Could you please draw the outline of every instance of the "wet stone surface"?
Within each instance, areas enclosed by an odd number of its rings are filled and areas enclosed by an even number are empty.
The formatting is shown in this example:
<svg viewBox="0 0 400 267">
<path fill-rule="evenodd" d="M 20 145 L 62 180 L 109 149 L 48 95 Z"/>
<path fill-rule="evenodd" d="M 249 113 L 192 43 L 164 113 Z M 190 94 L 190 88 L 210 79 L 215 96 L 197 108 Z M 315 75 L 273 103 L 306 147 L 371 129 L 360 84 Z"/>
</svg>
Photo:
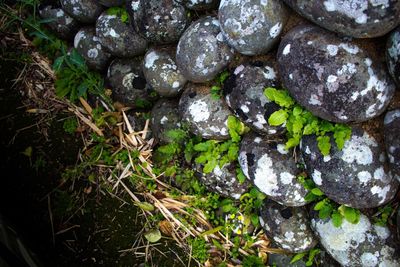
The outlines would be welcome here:
<svg viewBox="0 0 400 267">
<path fill-rule="evenodd" d="M 309 175 L 320 189 L 331 199 L 338 203 L 347 205 L 356 208 L 371 208 L 383 205 L 395 197 L 399 184 L 389 170 L 387 159 L 383 144 L 378 143 L 371 133 L 366 132 L 360 128 L 353 127 L 351 139 L 346 141 L 342 150 L 339 150 L 331 137 L 331 147 L 330 155 L 326 156 L 322 155 L 317 146 L 317 141 L 315 136 L 303 136 L 302 142 L 300 147 L 306 168 Z"/>
<path fill-rule="evenodd" d="M 44 5 L 46 6 L 41 6 L 39 10 L 39 14 L 42 19 L 55 19 L 52 21 L 45 24 L 58 36 L 62 39 L 72 39 L 75 35 L 79 28 L 79 23 L 74 19 L 63 11 L 64 10 L 58 7 L 53 7 L 49 5 Z"/>
<path fill-rule="evenodd" d="M 175 0 L 184 4 L 188 9 L 192 10 L 201 11 L 213 9 L 217 7 L 219 2 L 219 0 Z"/>
<path fill-rule="evenodd" d="M 127 0 L 96 0 L 102 5 L 108 7 L 112 7 L 119 6 L 123 5 L 126 1 Z"/>
<path fill-rule="evenodd" d="M 103 10 L 103 7 L 99 4 L 97 0 L 79 0 L 81 1 L 73 0 L 60 0 L 63 10 L 78 21 L 82 23 L 94 23 Z"/>
<path fill-rule="evenodd" d="M 168 131 L 178 129 L 181 125 L 180 121 L 181 121 L 179 114 L 178 107 L 178 100 L 172 99 L 159 99 L 155 104 L 152 109 L 151 114 L 150 126 L 152 130 L 153 134 L 156 139 L 156 141 L 162 144 L 173 142 L 173 140 L 167 134 Z"/>
<path fill-rule="evenodd" d="M 259 190 L 267 195 L 271 199 L 281 204 L 288 206 L 302 206 L 306 204 L 304 197 L 308 193 L 300 183 L 296 180 L 296 176 L 300 173 L 292 156 L 293 152 L 285 150 L 284 144 L 271 140 L 267 140 L 253 133 L 249 133 L 241 140 L 239 155 L 239 163 L 245 175 Z"/>
<path fill-rule="evenodd" d="M 388 112 L 385 116 L 384 123 L 384 129 L 385 141 L 386 151 L 391 169 L 394 176 L 400 181 L 400 139 L 399 135 L 400 131 L 400 109 L 399 109 Z"/>
<path fill-rule="evenodd" d="M 232 59 L 233 53 L 227 44 L 224 43 L 224 40 L 220 29 L 218 20 L 214 17 L 204 17 L 191 24 L 181 37 L 177 47 L 176 62 L 183 75 L 189 80 L 195 82 L 205 82 L 211 80 L 227 66 Z"/>
<path fill-rule="evenodd" d="M 296 101 L 317 116 L 333 122 L 362 122 L 380 115 L 387 107 L 394 94 L 395 86 L 385 67 L 381 63 L 370 58 L 368 54 L 355 44 L 316 26 L 300 26 L 291 30 L 283 39 L 279 47 L 278 56 L 279 71 L 284 84 Z"/>
<path fill-rule="evenodd" d="M 103 12 L 99 17 L 96 23 L 96 34 L 98 37 L 101 44 L 113 55 L 119 57 L 131 57 L 143 54 L 145 53 L 147 46 L 147 41 L 137 34 L 128 23 L 122 22 L 121 18 L 115 15 L 108 15 L 107 12 Z"/>
<path fill-rule="evenodd" d="M 398 86 L 400 86 L 400 27 L 397 27 L 390 35 L 388 38 L 387 45 L 386 57 L 389 71 Z"/>
<path fill-rule="evenodd" d="M 260 210 L 260 223 L 266 232 L 266 233 L 275 244 L 286 251 L 294 253 L 298 253 L 308 251 L 318 243 L 310 228 L 308 215 L 306 209 L 302 207 L 287 207 L 279 204 L 271 200 L 265 200 Z"/>
<path fill-rule="evenodd" d="M 229 45 L 239 52 L 245 55 L 259 55 L 267 52 L 278 42 L 282 30 L 285 25 L 288 18 L 288 12 L 283 3 L 279 0 L 271 0 L 267 1 L 263 0 L 221 0 L 218 13 L 219 20 L 221 24 L 221 31 Z"/>
</svg>

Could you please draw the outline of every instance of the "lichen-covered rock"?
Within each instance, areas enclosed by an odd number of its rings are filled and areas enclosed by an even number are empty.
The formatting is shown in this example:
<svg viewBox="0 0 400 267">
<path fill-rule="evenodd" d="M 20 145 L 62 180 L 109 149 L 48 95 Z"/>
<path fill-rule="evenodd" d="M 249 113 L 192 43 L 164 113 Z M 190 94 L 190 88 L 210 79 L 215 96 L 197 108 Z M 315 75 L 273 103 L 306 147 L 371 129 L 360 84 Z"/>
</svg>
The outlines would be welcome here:
<svg viewBox="0 0 400 267">
<path fill-rule="evenodd" d="M 103 7 L 99 4 L 97 0 L 60 0 L 63 10 L 76 20 L 82 23 L 94 23 L 103 10 Z"/>
<path fill-rule="evenodd" d="M 219 0 L 175 0 L 182 3 L 189 9 L 197 11 L 209 10 L 217 7 L 219 2 Z"/>
<path fill-rule="evenodd" d="M 279 127 L 269 126 L 268 119 L 272 113 L 280 109 L 278 105 L 271 101 L 263 94 L 266 87 L 277 87 L 280 85 L 278 81 L 276 69 L 271 65 L 260 62 L 255 62 L 248 65 L 240 65 L 236 67 L 224 84 L 224 92 L 226 101 L 228 105 L 233 111 L 245 124 L 261 134 L 269 134 L 271 135 L 283 132 L 283 127 Z"/>
<path fill-rule="evenodd" d="M 398 86 L 400 86 L 400 27 L 397 28 L 392 32 L 388 39 L 387 43 L 387 47 L 386 56 L 388 67 L 390 73 L 394 79 Z"/>
<path fill-rule="evenodd" d="M 203 82 L 211 80 L 229 64 L 233 57 L 233 53 L 227 44 L 224 43 L 224 40 L 220 29 L 218 20 L 214 17 L 206 17 L 198 20 L 189 26 L 182 36 L 177 47 L 176 62 L 183 75 L 189 80 L 195 82 Z"/>
<path fill-rule="evenodd" d="M 331 219 L 327 219 L 323 220 L 318 217 L 318 213 L 314 213 L 314 217 L 311 221 L 311 226 L 315 233 L 319 238 L 322 245 L 327 252 L 337 261 L 343 266 L 361 267 L 370 266 L 400 266 L 400 251 L 393 241 L 393 237 L 387 227 L 373 225 L 365 215 L 360 214 L 360 221 L 356 224 L 350 224 L 347 220 L 343 220 L 342 224 L 339 228 L 334 226 Z"/>
<path fill-rule="evenodd" d="M 102 5 L 108 7 L 112 7 L 124 5 L 123 4 L 127 1 L 123 0 L 96 0 Z"/>
<path fill-rule="evenodd" d="M 115 59 L 110 65 L 108 69 L 107 78 L 112 88 L 112 97 L 116 100 L 130 107 L 145 108 L 149 107 L 157 98 L 157 95 L 147 83 L 142 71 L 142 59 L 136 59 Z"/>
<path fill-rule="evenodd" d="M 303 258 L 293 263 L 290 263 L 293 258 L 296 254 L 286 255 L 288 254 L 269 254 L 268 257 L 268 266 L 281 267 L 307 267 L 306 262 L 307 258 Z M 315 267 L 321 266 L 326 267 L 340 267 L 339 263 L 332 258 L 327 252 L 319 248 L 320 249 L 319 253 L 315 256 L 313 264 L 310 266 Z"/>
<path fill-rule="evenodd" d="M 269 198 L 281 204 L 288 206 L 302 206 L 307 204 L 304 198 L 308 192 L 297 180 L 296 177 L 300 172 L 297 167 L 291 151 L 286 151 L 284 145 L 275 141 L 262 138 L 252 133 L 244 135 L 240 145 L 239 158 L 239 163 L 246 177 L 251 180 L 254 185 L 262 192 L 266 194 Z"/>
<path fill-rule="evenodd" d="M 374 137 L 369 133 L 359 128 L 353 127 L 351 138 L 345 142 L 343 149 L 339 150 L 331 137 L 331 150 L 329 156 L 323 156 L 318 147 L 317 141 L 315 136 L 304 136 L 301 143 L 301 150 L 307 171 L 317 186 L 331 199 L 341 204 L 356 208 L 373 208 L 384 204 L 391 200 L 396 194 L 399 184 L 390 172 L 383 145 L 378 143 Z"/>
<path fill-rule="evenodd" d="M 207 190 L 217 193 L 224 197 L 229 197 L 235 199 L 239 199 L 242 194 L 248 191 L 250 184 L 247 180 L 243 183 L 239 182 L 236 176 L 237 165 L 233 163 L 229 163 L 222 166 L 223 167 L 216 166 L 212 172 L 207 174 L 203 172 L 203 166 L 198 164 L 195 166 L 196 172 L 196 177 L 198 177 L 199 181 L 206 186 Z"/>
<path fill-rule="evenodd" d="M 131 28 L 129 24 L 123 22 L 119 16 L 113 15 L 109 15 L 106 11 L 101 14 L 98 19 L 96 23 L 96 34 L 98 37 L 100 42 L 109 52 L 115 56 L 120 57 L 132 57 L 143 54 L 146 50 L 147 46 L 147 41 L 138 34 Z"/>
<path fill-rule="evenodd" d="M 154 89 L 157 92 L 162 96 L 168 97 L 172 97 L 177 96 L 181 92 L 187 81 L 185 77 L 181 73 L 176 64 L 174 59 L 176 54 L 167 49 L 158 49 L 154 48 L 148 50 L 144 58 L 143 71 L 147 81 Z"/>
<path fill-rule="evenodd" d="M 381 114 L 385 110 L 394 94 L 395 85 L 384 67 L 380 62 L 372 60 L 367 53 L 355 44 L 316 26 L 300 26 L 295 28 L 283 38 L 278 51 L 278 61 L 280 73 L 285 86 L 296 101 L 317 116 L 333 122 L 360 122 L 368 120 Z"/>
<path fill-rule="evenodd" d="M 400 181 L 400 135 L 399 137 L 400 129 L 400 109 L 396 109 L 387 113 L 384 120 L 384 128 L 385 142 L 386 150 L 393 175 Z"/>
<path fill-rule="evenodd" d="M 317 0 L 283 0 L 290 6 L 301 15 L 319 25 L 331 31 L 358 38 L 369 38 L 383 36 L 400 23 L 400 2 L 392 0 L 327 0 L 323 1 Z"/>
<path fill-rule="evenodd" d="M 276 245 L 287 251 L 294 253 L 298 253 L 308 251 L 316 245 L 317 241 L 313 234 L 309 224 L 309 220 L 307 212 L 304 207 L 287 207 L 279 204 L 271 200 L 265 200 L 260 210 L 260 223 L 272 241 L 276 243 Z"/>
<path fill-rule="evenodd" d="M 85 27 L 80 30 L 74 37 L 74 47 L 78 52 L 85 60 L 88 67 L 96 70 L 100 71 L 104 70 L 107 66 L 112 56 L 105 49 L 101 44 L 99 40 L 95 34 L 95 29 L 91 27 Z"/>
<path fill-rule="evenodd" d="M 199 85 L 188 83 L 180 99 L 179 106 L 180 113 L 183 121 L 188 123 L 190 131 L 194 134 L 202 137 L 208 139 L 224 140 L 229 138 L 229 133 L 227 125 L 228 117 L 232 114 L 225 102 L 221 99 L 216 99 L 211 96 L 210 87 L 205 85 Z"/>
<path fill-rule="evenodd" d="M 288 12 L 284 4 L 279 0 L 228 0 L 221 0 L 218 14 L 221 27 L 221 31 L 229 45 L 241 54 L 248 55 L 258 55 L 268 52 L 278 41 L 283 28 L 288 18 Z"/>
<path fill-rule="evenodd" d="M 169 143 L 175 141 L 171 137 L 167 135 L 167 131 L 179 129 L 181 125 L 181 119 L 179 115 L 178 106 L 178 100 L 172 99 L 161 99 L 155 103 L 152 109 L 151 114 L 151 122 L 150 126 L 154 135 L 156 139 L 160 144 L 164 144 Z"/>
<path fill-rule="evenodd" d="M 131 22 L 135 30 L 149 41 L 154 43 L 161 44 L 172 43 L 177 42 L 187 26 L 188 20 L 185 7 L 176 1 L 174 0 L 133 0 L 127 3 L 127 9 L 131 18 Z"/>
<path fill-rule="evenodd" d="M 79 29 L 79 23 L 74 19 L 63 11 L 61 8 L 49 5 L 39 6 L 39 14 L 41 18 L 46 19 L 51 19 L 53 20 L 45 24 L 47 26 L 58 36 L 63 39 L 70 39 L 74 37 L 76 33 Z"/>
</svg>

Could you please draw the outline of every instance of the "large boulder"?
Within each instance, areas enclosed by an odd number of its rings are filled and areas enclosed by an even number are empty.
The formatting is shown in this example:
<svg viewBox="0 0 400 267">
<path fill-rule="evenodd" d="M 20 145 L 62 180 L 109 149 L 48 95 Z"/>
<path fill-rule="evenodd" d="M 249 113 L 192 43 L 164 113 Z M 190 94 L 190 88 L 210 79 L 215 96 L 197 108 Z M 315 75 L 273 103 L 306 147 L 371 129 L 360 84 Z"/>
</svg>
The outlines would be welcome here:
<svg viewBox="0 0 400 267">
<path fill-rule="evenodd" d="M 60 0 L 63 10 L 69 15 L 78 21 L 87 24 L 94 23 L 103 10 L 103 6 L 99 4 L 97 0 L 79 0 L 81 1 L 73 0 Z"/>
<path fill-rule="evenodd" d="M 386 150 L 393 175 L 400 181 L 400 135 L 399 137 L 400 129 L 400 109 L 399 109 L 388 112 L 385 116 L 384 123 L 384 128 L 385 142 Z"/>
<path fill-rule="evenodd" d="M 200 11 L 202 11 L 212 9 L 217 7 L 219 2 L 219 0 L 176 0 L 176 1 L 184 3 L 187 8 L 191 10 Z"/>
<path fill-rule="evenodd" d="M 387 44 L 386 57 L 387 62 L 389 71 L 392 76 L 399 87 L 400 85 L 400 27 L 398 27 L 392 32 L 388 38 Z"/>
</svg>

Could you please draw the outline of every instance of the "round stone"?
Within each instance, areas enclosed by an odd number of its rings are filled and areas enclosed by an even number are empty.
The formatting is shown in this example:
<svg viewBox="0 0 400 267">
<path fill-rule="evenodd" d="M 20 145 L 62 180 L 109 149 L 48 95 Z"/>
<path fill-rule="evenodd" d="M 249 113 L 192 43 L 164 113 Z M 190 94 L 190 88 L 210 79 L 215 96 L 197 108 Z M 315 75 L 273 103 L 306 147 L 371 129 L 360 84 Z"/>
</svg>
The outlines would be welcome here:
<svg viewBox="0 0 400 267">
<path fill-rule="evenodd" d="M 124 4 L 125 4 L 125 0 L 96 0 L 102 5 L 108 7 L 113 7 L 120 6 Z"/>
<path fill-rule="evenodd" d="M 387 113 L 384 120 L 384 131 L 386 151 L 391 169 L 394 176 L 400 181 L 400 139 L 399 135 L 400 131 L 400 109 L 396 109 Z"/>
<path fill-rule="evenodd" d="M 227 124 L 228 117 L 232 114 L 225 102 L 221 99 L 217 99 L 213 98 L 210 92 L 210 87 L 205 85 L 199 85 L 188 83 L 180 99 L 179 106 L 180 113 L 183 121 L 187 123 L 191 132 L 194 134 L 206 139 L 210 139 L 223 140 L 230 138 Z"/>
<path fill-rule="evenodd" d="M 72 39 L 76 33 L 79 29 L 79 25 L 77 21 L 63 11 L 63 9 L 49 5 L 39 6 L 39 14 L 42 19 L 50 19 L 53 20 L 45 24 L 48 27 L 59 37 L 62 39 Z"/>
<path fill-rule="evenodd" d="M 257 55 L 266 53 L 278 42 L 282 30 L 285 25 L 288 18 L 288 12 L 283 3 L 279 0 L 238 0 L 234 1 L 228 0 L 221 0 L 218 15 L 221 26 L 221 31 L 229 45 L 241 54 L 248 55 Z"/>
<path fill-rule="evenodd" d="M 106 51 L 99 41 L 99 40 L 95 34 L 95 29 L 91 27 L 85 27 L 80 30 L 75 36 L 74 41 L 74 47 L 78 52 L 85 60 L 88 67 L 96 70 L 100 71 L 104 70 L 107 66 L 111 58 L 111 54 Z"/>
<path fill-rule="evenodd" d="M 388 39 L 387 44 L 386 56 L 388 67 L 390 73 L 394 79 L 398 86 L 400 86 L 400 27 L 397 28 L 391 33 Z"/>
<path fill-rule="evenodd" d="M 184 31 L 188 23 L 188 18 L 185 7 L 181 4 L 174 0 L 133 0 L 128 2 L 127 9 L 130 16 L 133 27 L 138 33 L 143 35 L 148 41 L 159 44 L 173 43 L 177 42 Z"/>
<path fill-rule="evenodd" d="M 400 23 L 400 1 L 376 0 L 327 0 L 323 1 L 319 0 L 284 0 L 286 3 L 302 16 L 327 29 L 341 34 L 358 38 L 371 38 L 385 35 Z"/>
<path fill-rule="evenodd" d="M 175 141 L 173 139 L 167 135 L 168 131 L 179 129 L 181 125 L 181 119 L 179 115 L 178 106 L 178 100 L 172 99 L 159 99 L 155 104 L 152 109 L 151 114 L 151 122 L 150 126 L 152 130 L 154 136 L 157 142 L 161 144 L 165 144 L 170 143 Z"/>
<path fill-rule="evenodd" d="M 229 64 L 233 57 L 233 53 L 227 44 L 225 44 L 220 29 L 218 20 L 214 17 L 206 17 L 200 19 L 195 22 L 185 31 L 180 40 L 177 47 L 176 62 L 183 75 L 189 80 L 195 82 L 203 82 L 211 80 Z"/>
<path fill-rule="evenodd" d="M 259 190 L 267 195 L 271 199 L 281 204 L 288 206 L 302 206 L 307 204 L 304 198 L 308 192 L 297 180 L 296 177 L 300 172 L 293 157 L 293 151 L 286 151 L 284 144 L 263 138 L 252 133 L 244 135 L 240 145 L 239 158 L 239 163 L 244 174 Z"/>
<path fill-rule="evenodd" d="M 260 210 L 260 215 L 259 219 L 261 225 L 266 232 L 267 236 L 279 247 L 289 252 L 295 253 L 299 253 L 307 251 L 313 248 L 317 243 L 309 224 L 309 220 L 307 212 L 304 207 L 287 207 L 279 204 L 271 200 L 265 200 Z"/>
<path fill-rule="evenodd" d="M 366 52 L 352 42 L 338 36 L 316 26 L 300 26 L 295 28 L 284 37 L 280 45 L 278 53 L 278 61 L 281 77 L 285 86 L 296 101 L 317 116 L 333 122 L 362 122 L 380 115 L 387 107 L 394 94 L 395 85 L 383 65 L 377 60 L 372 60 Z"/>
<path fill-rule="evenodd" d="M 179 2 L 184 3 L 185 6 L 189 9 L 197 11 L 201 11 L 213 9 L 217 7 L 219 2 L 219 0 L 176 0 Z"/>
<path fill-rule="evenodd" d="M 168 49 L 160 49 L 154 48 L 148 50 L 144 58 L 143 71 L 147 81 L 154 89 L 157 92 L 162 96 L 167 97 L 173 97 L 178 95 L 182 90 L 187 81 L 185 77 L 181 73 L 176 64 L 174 59 L 175 57 L 175 52 Z"/>
<path fill-rule="evenodd" d="M 109 52 L 115 56 L 120 57 L 132 57 L 143 54 L 146 50 L 147 46 L 147 41 L 136 33 L 131 27 L 130 25 L 122 21 L 121 18 L 115 15 L 108 15 L 106 11 L 101 14 L 98 19 L 96 23 L 96 34 L 98 37 L 100 42 Z"/>
<path fill-rule="evenodd" d="M 235 114 L 242 121 L 248 126 L 259 133 L 272 135 L 283 132 L 283 127 L 279 127 L 269 126 L 268 119 L 272 113 L 280 109 L 278 105 L 271 101 L 263 94 L 266 87 L 279 87 L 280 84 L 277 77 L 277 70 L 271 65 L 258 61 L 250 64 L 242 65 L 236 67 L 224 84 L 224 91 L 226 102 Z"/>
<path fill-rule="evenodd" d="M 88 23 L 86 24 L 94 23 L 103 10 L 103 7 L 99 4 L 97 0 L 79 0 L 81 1 L 73 0 L 60 0 L 63 10 L 76 20 L 82 23 Z"/>
<path fill-rule="evenodd" d="M 318 147 L 316 136 L 303 136 L 301 144 L 301 150 L 305 165 L 308 173 L 318 187 L 331 199 L 338 203 L 357 208 L 371 208 L 383 205 L 395 197 L 399 184 L 390 172 L 384 148 L 371 134 L 360 128 L 353 127 L 352 130 L 351 138 L 345 142 L 343 149 L 339 151 L 331 136 L 331 148 L 330 155 L 326 156 L 322 155 Z"/>
</svg>

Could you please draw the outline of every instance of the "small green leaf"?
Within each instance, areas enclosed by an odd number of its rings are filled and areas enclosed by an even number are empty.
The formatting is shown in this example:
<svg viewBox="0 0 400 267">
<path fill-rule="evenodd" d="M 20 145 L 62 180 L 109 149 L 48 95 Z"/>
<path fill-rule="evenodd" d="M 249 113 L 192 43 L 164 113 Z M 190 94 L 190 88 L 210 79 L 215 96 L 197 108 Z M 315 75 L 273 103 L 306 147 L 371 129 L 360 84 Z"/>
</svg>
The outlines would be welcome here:
<svg viewBox="0 0 400 267">
<path fill-rule="evenodd" d="M 360 214 L 359 215 L 359 211 L 353 208 L 345 206 L 346 205 L 341 205 L 338 209 L 341 215 L 349 222 L 353 224 L 354 224 L 358 223 Z"/>
<path fill-rule="evenodd" d="M 336 227 L 340 227 L 341 226 L 343 217 L 339 212 L 335 211 L 334 211 L 331 216 L 333 225 Z"/>
<path fill-rule="evenodd" d="M 298 261 L 299 261 L 304 258 L 304 256 L 308 253 L 304 252 L 303 253 L 299 253 L 297 254 L 291 259 L 290 264 L 292 264 Z"/>
<path fill-rule="evenodd" d="M 259 225 L 259 216 L 256 214 L 251 214 L 250 218 L 251 222 L 252 223 L 254 227 L 258 227 Z"/>
<path fill-rule="evenodd" d="M 268 123 L 272 126 L 277 126 L 281 125 L 286 122 L 287 118 L 288 118 L 288 114 L 286 110 L 278 110 L 271 114 L 271 115 L 268 120 Z"/>
<path fill-rule="evenodd" d="M 207 162 L 204 166 L 203 171 L 205 173 L 211 173 L 217 165 L 218 163 L 216 159 L 212 159 L 212 160 Z"/>
<path fill-rule="evenodd" d="M 323 206 L 321 210 L 319 210 L 319 218 L 324 219 L 328 218 L 331 214 L 333 209 L 331 205 L 327 204 Z"/>
<path fill-rule="evenodd" d="M 30 158 L 32 157 L 32 154 L 33 150 L 31 146 L 28 147 L 22 152 L 21 153 L 26 156 Z"/>
<path fill-rule="evenodd" d="M 322 196 L 325 194 L 318 188 L 314 188 L 310 191 L 315 195 L 318 196 Z"/>
<path fill-rule="evenodd" d="M 329 155 L 331 147 L 330 138 L 329 136 L 318 136 L 317 139 L 318 143 L 318 147 L 322 154 L 322 155 L 327 156 Z"/>
<path fill-rule="evenodd" d="M 155 207 L 151 204 L 147 202 L 135 202 L 135 206 L 136 205 L 143 210 L 148 211 L 154 211 L 155 209 Z"/>
<path fill-rule="evenodd" d="M 154 243 L 159 241 L 160 240 L 162 236 L 161 237 L 161 232 L 157 229 L 153 229 L 149 231 L 144 234 L 144 236 L 150 243 Z"/>
<path fill-rule="evenodd" d="M 314 207 L 314 210 L 318 211 L 322 209 L 323 209 L 323 208 L 326 204 L 325 200 L 321 200 L 323 201 L 319 201 Z"/>
</svg>

